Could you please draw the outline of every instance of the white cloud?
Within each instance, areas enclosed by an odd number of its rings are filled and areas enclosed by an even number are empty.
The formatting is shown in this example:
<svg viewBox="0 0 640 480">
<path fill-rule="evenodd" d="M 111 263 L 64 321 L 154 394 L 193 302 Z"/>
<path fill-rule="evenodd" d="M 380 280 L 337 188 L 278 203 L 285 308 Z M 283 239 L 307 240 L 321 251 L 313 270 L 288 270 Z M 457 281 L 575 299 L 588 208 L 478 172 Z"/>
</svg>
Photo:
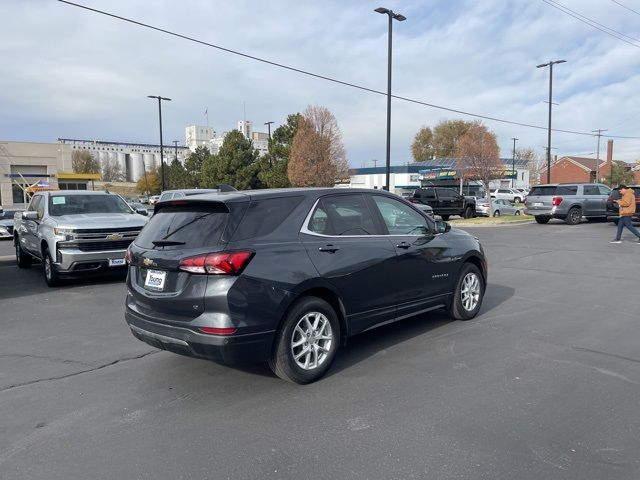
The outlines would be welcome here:
<svg viewBox="0 0 640 480">
<path fill-rule="evenodd" d="M 384 159 L 386 123 L 384 97 L 319 80 L 236 56 L 59 3 L 33 0 L 0 4 L 0 17 L 13 19 L 0 31 L 0 55 L 4 66 L 0 81 L 0 129 L 6 139 L 50 141 L 58 137 L 80 137 L 157 142 L 157 106 L 145 95 L 160 94 L 174 99 L 164 107 L 165 138 L 183 139 L 185 124 L 204 121 L 203 110 L 208 107 L 210 124 L 222 132 L 234 127 L 246 104 L 247 117 L 258 127 L 266 121 L 284 122 L 288 114 L 303 110 L 308 103 L 325 105 L 337 115 L 352 165 Z M 639 136 L 636 93 L 640 84 L 638 50 L 587 26 L 541 2 L 499 0 L 386 2 L 385 6 L 404 12 L 408 21 L 394 24 L 394 93 L 440 105 L 546 127 L 548 70 L 534 68 L 537 64 L 561 57 L 568 61 L 554 70 L 554 128 L 584 131 L 608 127 L 610 134 Z M 266 3 L 192 0 L 150 2 L 114 0 L 84 0 L 86 4 L 250 54 L 380 90 L 386 90 L 386 18 L 373 12 L 378 2 L 319 2 L 275 1 Z M 392 154 L 394 164 L 409 161 L 411 140 L 419 127 L 458 115 L 394 100 L 392 118 Z M 613 3 L 563 0 L 564 5 L 634 37 L 638 18 Z M 486 121 L 497 133 L 503 156 L 511 155 L 511 137 L 519 137 L 519 145 L 545 151 L 546 131 Z M 595 138 L 555 133 L 552 140 L 558 154 L 592 152 L 595 148 Z M 615 157 L 630 160 L 638 159 L 639 140 L 616 140 Z"/>
</svg>

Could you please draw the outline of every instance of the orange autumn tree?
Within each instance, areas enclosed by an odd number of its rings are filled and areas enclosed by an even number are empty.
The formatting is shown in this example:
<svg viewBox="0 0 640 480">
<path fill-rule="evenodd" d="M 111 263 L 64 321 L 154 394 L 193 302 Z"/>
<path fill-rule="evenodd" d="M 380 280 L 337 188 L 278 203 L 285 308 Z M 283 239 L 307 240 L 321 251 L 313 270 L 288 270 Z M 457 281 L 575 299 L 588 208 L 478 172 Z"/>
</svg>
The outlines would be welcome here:
<svg viewBox="0 0 640 480">
<path fill-rule="evenodd" d="M 333 187 L 338 179 L 348 175 L 348 164 L 342 139 L 342 135 L 335 117 L 326 107 L 309 105 L 305 110 L 299 122 L 297 131 L 293 139 L 287 173 L 292 186 L 307 187 Z"/>
</svg>

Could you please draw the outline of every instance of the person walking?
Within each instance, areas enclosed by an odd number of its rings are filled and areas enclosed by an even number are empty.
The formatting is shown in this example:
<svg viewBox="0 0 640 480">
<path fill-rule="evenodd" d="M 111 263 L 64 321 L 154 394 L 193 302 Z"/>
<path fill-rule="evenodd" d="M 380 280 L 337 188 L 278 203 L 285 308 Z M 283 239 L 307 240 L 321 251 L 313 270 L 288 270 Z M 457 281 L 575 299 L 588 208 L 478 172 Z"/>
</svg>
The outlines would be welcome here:
<svg viewBox="0 0 640 480">
<path fill-rule="evenodd" d="M 621 238 L 623 230 L 625 227 L 635 235 L 638 239 L 638 243 L 640 243 L 640 232 L 633 226 L 632 219 L 633 216 L 636 211 L 636 204 L 634 190 L 624 185 L 619 185 L 619 190 L 621 194 L 621 198 L 619 200 L 615 200 L 619 207 L 619 218 L 617 226 L 617 233 L 615 239 L 609 243 L 622 243 Z"/>
</svg>

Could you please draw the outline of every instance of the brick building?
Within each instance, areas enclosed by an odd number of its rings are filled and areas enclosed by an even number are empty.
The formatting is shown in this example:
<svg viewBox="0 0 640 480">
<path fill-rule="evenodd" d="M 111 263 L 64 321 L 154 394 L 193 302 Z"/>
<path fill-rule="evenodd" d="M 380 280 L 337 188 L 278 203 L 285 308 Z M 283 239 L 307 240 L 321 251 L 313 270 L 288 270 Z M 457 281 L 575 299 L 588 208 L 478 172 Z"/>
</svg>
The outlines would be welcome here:
<svg viewBox="0 0 640 480">
<path fill-rule="evenodd" d="M 613 140 L 608 140 L 607 147 L 607 154 L 605 160 L 600 160 L 597 174 L 596 169 L 597 160 L 593 158 L 573 156 L 565 156 L 558 158 L 551 163 L 551 183 L 566 183 L 575 182 L 588 183 L 597 181 L 601 183 L 605 183 L 605 177 L 610 174 L 613 154 Z M 640 170 L 637 165 L 631 164 L 626 164 L 629 169 L 634 170 L 635 178 L 635 183 L 640 183 Z M 540 171 L 540 183 L 547 183 L 547 170 L 545 165 Z"/>
</svg>

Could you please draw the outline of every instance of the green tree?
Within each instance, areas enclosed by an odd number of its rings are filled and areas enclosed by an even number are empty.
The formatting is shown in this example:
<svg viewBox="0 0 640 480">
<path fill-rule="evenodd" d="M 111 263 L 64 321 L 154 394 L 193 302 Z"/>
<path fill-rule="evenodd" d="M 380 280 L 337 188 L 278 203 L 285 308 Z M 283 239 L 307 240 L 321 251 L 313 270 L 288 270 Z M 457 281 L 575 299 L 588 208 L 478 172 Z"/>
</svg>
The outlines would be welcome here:
<svg viewBox="0 0 640 480">
<path fill-rule="evenodd" d="M 623 162 L 617 161 L 613 161 L 612 168 L 606 176 L 605 181 L 608 185 L 615 186 L 622 184 L 631 184 L 635 183 L 635 179 L 634 172 Z"/>
<path fill-rule="evenodd" d="M 287 188 L 291 185 L 287 175 L 288 164 L 290 156 L 291 148 L 295 135 L 298 130 L 299 122 L 303 118 L 300 113 L 288 115 L 286 123 L 275 129 L 269 142 L 269 150 L 267 154 L 260 158 L 259 165 L 259 178 L 262 184 L 268 188 Z"/>
<path fill-rule="evenodd" d="M 433 144 L 433 133 L 430 127 L 422 127 L 415 136 L 411 148 L 413 158 L 417 162 L 424 162 L 433 158 L 435 150 Z"/>
<path fill-rule="evenodd" d="M 202 163 L 201 187 L 206 188 L 215 188 L 220 184 L 228 184 L 240 190 L 261 188 L 262 184 L 258 177 L 258 151 L 253 148 L 252 142 L 245 138 L 239 130 L 231 130 L 225 137 L 218 154 L 209 157 Z"/>
<path fill-rule="evenodd" d="M 435 126 L 433 130 L 433 144 L 434 154 L 436 158 L 450 158 L 455 157 L 457 144 L 470 127 L 474 125 L 474 121 L 467 121 L 459 119 L 457 120 L 446 120 L 442 121 Z"/>
<path fill-rule="evenodd" d="M 190 153 L 185 162 L 185 168 L 187 176 L 187 186 L 194 188 L 198 188 L 202 186 L 201 181 L 202 165 L 212 157 L 212 156 L 208 148 L 204 146 L 198 146 L 194 152 Z"/>
<path fill-rule="evenodd" d="M 185 168 L 178 159 L 174 159 L 170 165 L 165 168 L 166 180 L 166 185 L 167 189 L 177 189 L 190 188 L 192 184 L 191 184 L 189 176 Z"/>
<path fill-rule="evenodd" d="M 87 150 L 75 150 L 72 154 L 72 168 L 75 173 L 101 173 L 101 169 L 99 161 L 95 159 L 91 152 Z"/>
</svg>

